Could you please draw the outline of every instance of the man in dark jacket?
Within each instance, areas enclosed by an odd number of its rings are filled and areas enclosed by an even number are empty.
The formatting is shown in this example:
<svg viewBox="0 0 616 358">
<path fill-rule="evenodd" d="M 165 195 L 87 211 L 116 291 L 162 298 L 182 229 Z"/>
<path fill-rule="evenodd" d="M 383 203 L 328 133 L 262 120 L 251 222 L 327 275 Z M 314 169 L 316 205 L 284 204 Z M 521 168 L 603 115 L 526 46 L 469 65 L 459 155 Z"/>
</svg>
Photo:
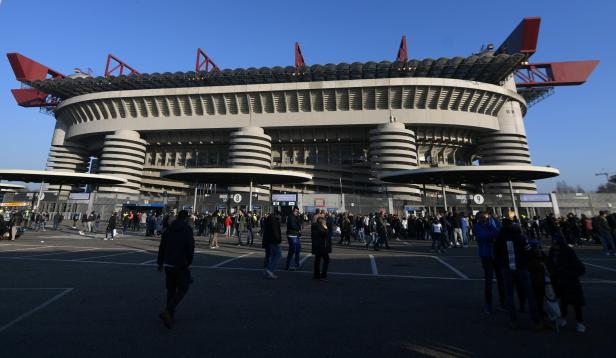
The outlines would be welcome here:
<svg viewBox="0 0 616 358">
<path fill-rule="evenodd" d="M 278 277 L 274 272 L 278 265 L 281 255 L 280 243 L 281 243 L 280 213 L 276 210 L 273 214 L 269 215 L 264 222 L 262 246 L 265 250 L 264 277 L 270 279 L 277 279 Z"/>
<path fill-rule="evenodd" d="M 293 269 L 299 269 L 300 267 L 301 241 L 300 242 L 301 232 L 301 220 L 299 212 L 299 208 L 295 206 L 292 213 L 288 216 L 287 221 L 287 237 L 289 246 L 288 251 L 286 262 L 286 270 Z M 291 268 L 290 264 L 294 257 L 295 259 L 295 266 Z"/>
<path fill-rule="evenodd" d="M 111 236 L 111 240 L 113 240 L 116 227 L 116 221 L 117 217 L 116 216 L 116 212 L 115 212 L 110 216 L 106 230 L 105 236 L 105 240 L 107 240 L 109 233 Z"/>
<path fill-rule="evenodd" d="M 600 211 L 598 215 L 593 222 L 593 227 L 599 237 L 606 255 L 616 255 L 615 245 L 611 234 L 611 230 L 608 223 L 607 218 L 607 211 Z"/>
<path fill-rule="evenodd" d="M 492 310 L 492 297 L 493 277 L 496 277 L 499 299 L 501 308 L 505 308 L 505 294 L 502 270 L 500 266 L 494 264 L 493 248 L 495 239 L 498 234 L 498 230 L 493 219 L 484 213 L 477 213 L 478 222 L 473 226 L 479 250 L 479 254 L 484 272 L 484 287 L 485 307 L 484 309 L 486 314 L 491 314 Z"/>
<path fill-rule="evenodd" d="M 159 316 L 167 328 L 170 328 L 174 322 L 175 309 L 183 298 L 188 290 L 191 279 L 191 274 L 190 267 L 192 264 L 195 247 L 195 242 L 192 228 L 187 224 L 188 216 L 187 210 L 182 210 L 161 237 L 157 261 L 158 265 L 158 271 L 162 272 L 164 266 L 166 277 L 167 301 L 165 310 Z"/>
<path fill-rule="evenodd" d="M 519 225 L 514 225 L 511 219 L 503 219 L 501 228 L 495 242 L 494 249 L 495 264 L 500 266 L 503 271 L 505 290 L 507 297 L 507 308 L 509 308 L 511 324 L 513 328 L 517 327 L 517 314 L 514 302 L 514 297 L 515 289 L 519 290 L 518 295 L 520 299 L 520 306 L 527 302 L 530 309 L 531 317 L 532 321 L 538 326 L 539 322 L 537 306 L 533 295 L 528 267 L 530 261 L 532 257 L 531 248 L 526 238 L 522 234 L 521 229 Z"/>
<path fill-rule="evenodd" d="M 313 278 L 326 281 L 328 265 L 329 265 L 329 255 L 332 251 L 332 242 L 331 238 L 328 234 L 328 228 L 323 210 L 315 214 L 311 228 L 312 249 L 311 251 L 313 255 L 315 255 Z"/>
</svg>

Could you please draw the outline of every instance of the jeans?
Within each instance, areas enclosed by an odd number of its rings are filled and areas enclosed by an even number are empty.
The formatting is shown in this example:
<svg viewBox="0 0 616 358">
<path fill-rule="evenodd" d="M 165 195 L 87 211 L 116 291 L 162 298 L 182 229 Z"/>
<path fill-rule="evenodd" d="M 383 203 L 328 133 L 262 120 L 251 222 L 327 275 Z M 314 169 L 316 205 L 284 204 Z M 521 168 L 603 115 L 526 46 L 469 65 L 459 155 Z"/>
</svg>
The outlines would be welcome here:
<svg viewBox="0 0 616 358">
<path fill-rule="evenodd" d="M 609 234 L 601 234 L 599 235 L 601 243 L 605 252 L 614 252 L 614 242 L 610 236 Z"/>
<path fill-rule="evenodd" d="M 242 245 L 241 232 L 240 230 L 236 230 L 238 238 L 238 244 L 241 245 Z"/>
<path fill-rule="evenodd" d="M 185 268 L 165 267 L 166 279 L 167 299 L 166 308 L 169 313 L 173 315 L 178 305 L 187 292 L 190 284 L 191 274 L 190 270 Z"/>
<path fill-rule="evenodd" d="M 503 274 L 502 270 L 500 266 L 494 264 L 494 259 L 491 257 L 481 257 L 481 261 L 484 272 L 484 292 L 485 304 L 492 307 L 492 297 L 493 277 L 496 277 L 500 306 L 502 307 L 506 307 L 506 298 L 504 285 L 503 278 Z"/>
<path fill-rule="evenodd" d="M 254 236 L 253 229 L 252 227 L 248 227 L 247 230 L 247 245 L 253 245 L 254 241 Z"/>
<path fill-rule="evenodd" d="M 469 245 L 469 233 L 468 228 L 463 228 L 462 230 L 463 246 L 466 247 Z"/>
<path fill-rule="evenodd" d="M 531 285 L 529 272 L 525 270 L 516 270 L 504 269 L 503 274 L 507 299 L 507 307 L 509 311 L 511 321 L 517 321 L 517 314 L 514 299 L 514 289 L 520 290 L 525 302 L 520 302 L 520 306 L 527 302 L 529 307 L 532 321 L 535 323 L 539 322 L 538 315 L 537 304 L 533 297 L 532 289 Z"/>
<path fill-rule="evenodd" d="M 327 277 L 327 273 L 329 262 L 329 255 L 328 253 L 320 254 L 322 253 L 317 253 L 316 255 L 315 253 L 314 268 L 313 277 L 316 279 L 322 278 L 326 278 Z M 322 267 L 321 264 L 321 259 L 322 261 Z"/>
<path fill-rule="evenodd" d="M 442 234 L 434 232 L 434 233 L 431 234 L 432 238 L 432 250 L 437 251 L 444 249 L 441 245 Z"/>
<path fill-rule="evenodd" d="M 357 237 L 360 242 L 364 242 L 365 241 L 364 234 L 365 236 L 364 230 L 365 229 L 361 228 L 357 230 Z"/>
<path fill-rule="evenodd" d="M 288 235 L 287 237 L 289 246 L 288 251 L 286 262 L 286 269 L 289 269 L 292 259 L 295 258 L 295 267 L 299 268 L 300 264 L 301 244 L 300 238 L 297 236 Z"/>
<path fill-rule="evenodd" d="M 279 244 L 268 244 L 266 247 L 266 251 L 265 264 L 264 262 L 265 269 L 273 273 L 278 266 L 281 256 L 281 250 Z"/>
</svg>

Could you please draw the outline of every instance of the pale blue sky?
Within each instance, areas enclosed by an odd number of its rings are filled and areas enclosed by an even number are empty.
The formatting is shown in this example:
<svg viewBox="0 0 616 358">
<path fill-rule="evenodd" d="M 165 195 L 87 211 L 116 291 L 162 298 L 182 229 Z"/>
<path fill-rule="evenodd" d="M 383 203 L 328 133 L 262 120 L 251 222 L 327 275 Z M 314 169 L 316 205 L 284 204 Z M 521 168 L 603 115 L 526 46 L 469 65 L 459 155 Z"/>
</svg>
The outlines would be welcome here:
<svg viewBox="0 0 616 358">
<path fill-rule="evenodd" d="M 593 174 L 602 170 L 616 171 L 616 110 L 614 105 L 616 4 L 606 1 L 448 1 L 428 2 L 406 1 L 219 1 L 213 2 L 181 0 L 170 1 L 66 0 L 51 1 L 3 0 L 0 5 L 0 120 L 2 126 L 0 168 L 43 169 L 47 157 L 54 121 L 37 110 L 17 107 L 9 89 L 19 87 L 4 53 L 19 52 L 67 75 L 76 67 L 92 68 L 97 76 L 103 73 L 107 53 L 111 52 L 142 72 L 157 72 L 191 70 L 194 66 L 196 47 L 203 47 L 222 68 L 293 65 L 293 41 L 300 41 L 307 64 L 394 59 L 401 34 L 407 34 L 410 58 L 466 56 L 488 43 L 500 44 L 524 16 L 542 16 L 538 52 L 530 59 L 535 62 L 599 59 L 601 63 L 584 86 L 557 88 L 555 95 L 531 108 L 525 119 L 533 162 L 538 165 L 550 165 L 561 169 L 561 180 L 593 190 L 604 179 Z M 541 190 L 551 190 L 556 180 L 538 182 Z"/>
</svg>

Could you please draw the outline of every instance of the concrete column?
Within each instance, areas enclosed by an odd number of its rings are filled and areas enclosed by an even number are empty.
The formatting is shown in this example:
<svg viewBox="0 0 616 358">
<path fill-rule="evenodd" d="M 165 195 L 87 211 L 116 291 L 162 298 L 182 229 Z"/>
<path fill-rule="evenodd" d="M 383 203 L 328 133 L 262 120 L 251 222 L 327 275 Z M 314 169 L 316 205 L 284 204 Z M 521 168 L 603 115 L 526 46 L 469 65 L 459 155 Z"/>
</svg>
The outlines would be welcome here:
<svg viewBox="0 0 616 358">
<path fill-rule="evenodd" d="M 250 126 L 244 127 L 234 132 L 230 133 L 228 159 L 227 163 L 229 167 L 238 168 L 254 168 L 271 169 L 272 158 L 271 141 L 271 137 L 265 134 L 263 128 Z M 245 192 L 249 194 L 251 192 L 264 195 L 269 195 L 269 189 L 267 185 L 253 185 L 252 190 L 247 186 L 229 186 L 229 192 Z"/>
<path fill-rule="evenodd" d="M 413 169 L 417 167 L 417 151 L 415 134 L 412 130 L 406 129 L 403 123 L 393 122 L 379 125 L 374 129 L 370 130 L 369 135 L 369 151 L 368 156 L 370 164 L 372 170 L 378 174 L 383 172 L 409 169 Z M 417 203 L 421 202 L 421 192 L 418 185 L 386 184 L 376 181 L 375 185 L 381 184 L 386 187 L 388 195 L 394 198 L 399 199 L 409 200 Z M 378 186 L 374 188 L 378 191 Z"/>
<path fill-rule="evenodd" d="M 479 139 L 480 165 L 531 165 L 531 158 L 528 146 L 522 112 L 522 108 L 519 102 L 511 100 L 505 103 L 498 114 L 498 121 L 500 129 L 482 136 Z M 536 185 L 532 182 L 513 182 L 512 186 L 515 192 L 522 193 L 536 193 Z M 500 183 L 490 184 L 486 186 L 486 192 L 491 193 L 509 193 L 509 186 L 507 182 Z M 505 88 L 515 91 L 515 82 L 512 74 L 506 81 L 504 85 Z"/>
<path fill-rule="evenodd" d="M 83 145 L 65 140 L 66 126 L 63 122 L 58 120 L 54 129 L 46 170 L 50 170 L 72 172 L 86 172 L 89 160 L 89 154 Z"/>
<path fill-rule="evenodd" d="M 110 134 L 106 135 L 104 143 L 98 171 L 101 174 L 113 175 L 127 179 L 128 183 L 115 186 L 104 186 L 99 188 L 99 192 L 104 193 L 108 193 L 125 194 L 134 196 L 140 193 L 147 141 L 141 139 L 138 132 L 130 130 L 120 130 Z"/>
</svg>

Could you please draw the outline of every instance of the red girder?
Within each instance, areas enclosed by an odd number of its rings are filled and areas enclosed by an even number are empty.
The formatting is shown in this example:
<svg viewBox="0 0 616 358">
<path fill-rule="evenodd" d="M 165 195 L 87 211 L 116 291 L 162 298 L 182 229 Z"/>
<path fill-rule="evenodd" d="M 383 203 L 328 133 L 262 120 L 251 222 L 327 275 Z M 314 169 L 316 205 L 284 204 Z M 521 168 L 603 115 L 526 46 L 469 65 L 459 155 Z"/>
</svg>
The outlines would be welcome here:
<svg viewBox="0 0 616 358">
<path fill-rule="evenodd" d="M 298 68 L 306 66 L 304 59 L 299 42 L 295 42 L 295 67 Z"/>
<path fill-rule="evenodd" d="M 555 62 L 547 63 L 526 64 L 519 67 L 514 73 L 517 87 L 539 87 L 577 85 L 583 84 L 593 71 L 600 61 L 596 60 L 587 60 L 585 61 Z"/>
<path fill-rule="evenodd" d="M 119 70 L 119 76 L 124 75 L 124 70 L 126 69 L 130 71 L 128 74 L 129 75 L 139 74 L 139 72 L 135 69 L 118 58 L 111 54 L 108 54 L 105 71 L 105 77 L 110 77 L 115 71 Z M 115 66 L 111 69 L 112 60 L 115 61 Z"/>
<path fill-rule="evenodd" d="M 7 57 L 15 74 L 16 80 L 23 82 L 29 82 L 47 79 L 49 75 L 52 78 L 62 78 L 66 76 L 52 69 L 18 53 L 7 53 Z"/>
<path fill-rule="evenodd" d="M 205 66 L 205 71 L 208 72 L 211 64 L 213 70 L 220 71 L 220 69 L 206 53 L 200 48 L 198 48 L 197 51 L 196 63 L 195 72 L 198 72 L 203 71 L 203 67 Z"/>
<path fill-rule="evenodd" d="M 495 56 L 501 53 L 511 54 L 520 53 L 526 54 L 527 57 L 532 56 L 536 51 L 541 19 L 540 17 L 525 17 L 520 23 L 501 45 L 500 45 L 495 52 Z"/>
<path fill-rule="evenodd" d="M 403 35 L 400 44 L 396 59 L 397 61 L 404 62 L 408 61 L 408 51 L 406 37 L 407 36 Z"/>
<path fill-rule="evenodd" d="M 8 53 L 7 56 L 15 75 L 16 79 L 27 84 L 31 82 L 43 80 L 50 78 L 62 78 L 66 76 L 52 69 L 18 53 Z M 57 105 L 60 100 L 46 93 L 33 88 L 22 88 L 18 89 L 12 89 L 11 91 L 18 104 L 23 107 L 51 107 Z"/>
<path fill-rule="evenodd" d="M 49 107 L 56 106 L 60 101 L 59 99 L 50 95 L 46 93 L 33 88 L 23 88 L 19 89 L 10 89 L 19 106 L 26 107 Z"/>
</svg>

